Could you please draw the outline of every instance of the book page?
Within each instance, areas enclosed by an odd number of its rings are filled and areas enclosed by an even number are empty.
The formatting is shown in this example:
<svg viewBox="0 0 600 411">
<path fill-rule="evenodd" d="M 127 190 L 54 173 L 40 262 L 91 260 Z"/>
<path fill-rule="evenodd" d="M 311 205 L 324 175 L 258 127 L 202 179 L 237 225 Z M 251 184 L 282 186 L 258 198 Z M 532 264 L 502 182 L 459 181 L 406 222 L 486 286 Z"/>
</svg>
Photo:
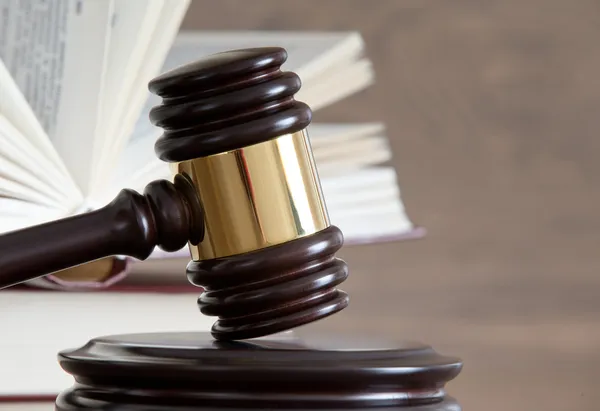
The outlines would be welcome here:
<svg viewBox="0 0 600 411">
<path fill-rule="evenodd" d="M 86 191 L 91 161 L 93 139 L 98 120 L 98 108 L 107 43 L 110 34 L 113 0 L 86 1 L 78 0 L 59 0 L 53 1 L 31 0 L 14 1 L 0 0 L 2 7 L 2 42 L 0 56 L 73 178 L 81 189 Z"/>
<path fill-rule="evenodd" d="M 60 207 L 68 207 L 69 203 L 81 200 L 80 194 L 69 189 L 70 185 L 65 183 L 65 176 L 58 171 L 47 157 L 24 137 L 17 128 L 12 125 L 4 115 L 0 112 L 0 176 L 13 182 L 22 184 L 23 188 L 33 189 L 43 198 L 45 203 Z M 11 195 L 4 186 L 4 194 Z M 14 198 L 18 197 L 18 193 L 14 192 Z"/>
<path fill-rule="evenodd" d="M 48 138 L 27 102 L 1 60 L 0 63 L 0 233 L 10 231 L 46 221 L 45 219 L 65 215 L 65 211 L 82 199 L 80 193 L 74 184 Z"/>
<path fill-rule="evenodd" d="M 368 241 L 373 238 L 386 237 L 400 237 L 410 233 L 416 228 L 408 217 L 403 203 L 395 169 L 391 166 L 382 166 L 359 169 L 346 174 L 327 178 L 321 181 L 323 192 L 332 224 L 337 225 L 344 233 L 344 237 Z"/>
<path fill-rule="evenodd" d="M 63 200 L 59 192 L 53 190 L 51 186 L 39 179 L 23 166 L 23 165 L 4 156 L 0 156 L 0 194 L 28 201 L 51 205 L 57 207 L 62 206 L 61 200 Z"/>
<path fill-rule="evenodd" d="M 314 149 L 318 171 L 320 176 L 330 176 L 343 175 L 355 170 L 384 163 L 392 159 L 392 153 L 388 146 L 388 141 L 386 137 L 382 136 L 369 136 L 364 138 L 347 141 L 337 146 L 321 147 Z"/>
<path fill-rule="evenodd" d="M 125 126 L 119 122 L 123 111 L 127 110 L 126 104 L 130 94 L 137 92 L 132 88 L 136 84 L 135 80 L 144 61 L 144 55 L 152 46 L 150 42 L 153 32 L 159 23 L 164 0 L 114 0 L 114 6 L 112 22 L 112 30 L 109 42 L 105 75 L 105 79 L 101 92 L 99 108 L 99 126 L 95 135 L 91 182 L 92 187 L 97 184 L 97 180 L 101 180 L 103 176 L 99 175 L 104 152 L 108 150 L 119 135 L 118 128 Z"/>
<path fill-rule="evenodd" d="M 104 85 L 105 64 L 112 27 L 113 10 L 114 2 L 109 0 L 95 1 L 81 1 L 71 0 L 72 12 L 67 20 L 67 37 L 64 49 L 64 75 L 62 81 L 61 97 L 58 108 L 56 125 L 54 133 L 50 135 L 58 151 L 63 158 L 74 179 L 85 195 L 89 191 L 90 177 L 94 151 L 93 142 L 99 123 L 100 101 L 101 91 Z"/>
<path fill-rule="evenodd" d="M 55 149 L 19 88 L 1 59 L 0 60 L 0 114 L 8 125 L 14 128 L 16 132 L 3 133 L 3 139 L 10 138 L 16 139 L 15 144 L 27 145 L 29 149 L 42 154 L 47 160 L 48 166 L 45 171 L 49 171 L 53 169 L 60 174 L 59 181 L 62 182 L 65 188 L 77 192 L 77 188 L 72 182 L 67 170 Z M 4 141 L 0 139 L 0 144 Z"/>
<path fill-rule="evenodd" d="M 51 207 L 45 205 L 19 199 L 7 197 L 0 193 L 0 233 L 5 233 L 34 225 L 41 224 L 53 220 L 65 217 L 67 215 L 65 211 L 57 208 Z"/>
<path fill-rule="evenodd" d="M 351 64 L 345 62 L 344 66 L 337 69 L 335 68 L 311 80 L 308 87 L 304 87 L 296 94 L 296 99 L 308 103 L 313 111 L 319 110 L 358 92 L 373 84 L 375 80 L 374 70 L 371 62 L 365 59 L 361 59 Z"/>
<path fill-rule="evenodd" d="M 162 6 L 158 13 L 159 17 L 158 21 L 152 22 L 152 18 L 144 24 L 153 25 L 149 38 L 142 41 L 137 46 L 144 54 L 139 64 L 134 64 L 137 68 L 128 93 L 123 93 L 124 103 L 121 110 L 117 110 L 116 116 L 111 123 L 112 127 L 105 132 L 109 139 L 99 150 L 90 193 L 89 197 L 94 201 L 104 201 L 108 193 L 115 192 L 110 184 L 114 179 L 115 171 L 118 162 L 122 156 L 122 152 L 129 139 L 137 121 L 142 118 L 141 113 L 148 95 L 148 82 L 159 73 L 161 68 L 177 34 L 182 20 L 191 0 L 162 0 Z M 137 155 L 134 151 L 132 159 L 127 157 L 126 161 L 135 161 Z M 144 122 L 150 123 L 147 115 Z M 116 185 L 120 186 L 120 182 L 116 179 Z M 148 47 L 143 45 L 148 43 Z"/>
<path fill-rule="evenodd" d="M 31 0 L 18 1 L 10 0 L 0 0 L 1 33 L 0 38 L 0 57 L 18 88 L 23 94 L 32 111 L 47 135 L 54 136 L 57 120 L 57 114 L 61 92 L 61 79 L 64 68 L 63 52 L 65 45 L 68 15 L 70 11 L 68 2 L 58 1 L 54 3 Z M 38 137 L 32 134 L 31 138 Z"/>
<path fill-rule="evenodd" d="M 27 291 L 12 289 L 2 290 L 0 301 L 0 312 L 2 316 L 2 349 L 0 353 L 0 398 L 20 396 L 55 396 L 73 385 L 73 377 L 61 368 L 56 357 L 60 351 L 83 346 L 91 339 L 99 336 L 151 332 L 156 329 L 165 332 L 209 332 L 215 319 L 201 314 L 192 308 L 199 293 L 192 288 L 191 292 L 173 293 L 150 287 L 150 290 L 133 290 L 129 293 L 121 291 L 105 292 L 71 291 L 67 292 Z M 119 411 L 120 406 L 96 406 L 101 402 L 92 400 L 79 408 L 100 411 Z M 155 406 L 150 400 L 148 406 L 140 406 L 137 410 L 167 410 L 171 407 Z M 54 405 L 46 411 L 55 411 Z"/>
</svg>

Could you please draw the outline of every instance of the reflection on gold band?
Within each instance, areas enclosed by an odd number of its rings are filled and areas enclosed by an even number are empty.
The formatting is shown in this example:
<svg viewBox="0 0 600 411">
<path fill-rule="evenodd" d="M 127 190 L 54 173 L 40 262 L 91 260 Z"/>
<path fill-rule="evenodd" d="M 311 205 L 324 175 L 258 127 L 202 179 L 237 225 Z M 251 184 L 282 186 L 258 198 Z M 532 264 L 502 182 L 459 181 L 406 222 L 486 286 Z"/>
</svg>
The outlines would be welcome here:
<svg viewBox="0 0 600 411">
<path fill-rule="evenodd" d="M 200 197 L 205 215 L 205 237 L 199 245 L 190 245 L 192 258 L 197 261 L 248 252 L 279 244 L 321 231 L 330 225 L 310 145 L 305 130 L 285 135 L 269 141 L 232 151 L 182 162 L 175 165 L 174 172 L 186 175 L 191 179 Z"/>
</svg>

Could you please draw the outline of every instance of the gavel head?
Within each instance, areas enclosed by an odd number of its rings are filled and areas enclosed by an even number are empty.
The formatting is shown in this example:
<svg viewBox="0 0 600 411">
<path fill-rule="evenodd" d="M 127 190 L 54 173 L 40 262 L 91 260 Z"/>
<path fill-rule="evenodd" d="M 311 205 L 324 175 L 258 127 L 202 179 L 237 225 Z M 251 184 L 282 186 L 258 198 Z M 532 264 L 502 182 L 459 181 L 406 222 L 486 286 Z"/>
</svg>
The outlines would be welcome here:
<svg viewBox="0 0 600 411">
<path fill-rule="evenodd" d="M 148 89 L 162 98 L 162 103 L 151 110 L 150 121 L 165 130 L 154 146 L 159 158 L 169 163 L 175 179 L 185 179 L 199 199 L 203 220 L 189 242 L 192 259 L 187 268 L 188 280 L 205 289 L 198 301 L 202 314 L 220 317 L 211 330 L 216 339 L 247 339 L 283 331 L 326 317 L 347 307 L 349 296 L 336 288 L 348 275 L 347 265 L 333 254 L 343 246 L 343 235 L 337 227 L 331 225 L 306 129 L 311 120 L 311 109 L 293 98 L 302 85 L 296 73 L 282 71 L 280 67 L 288 57 L 283 48 L 271 47 L 236 50 L 215 54 L 163 74 L 150 82 Z"/>
</svg>

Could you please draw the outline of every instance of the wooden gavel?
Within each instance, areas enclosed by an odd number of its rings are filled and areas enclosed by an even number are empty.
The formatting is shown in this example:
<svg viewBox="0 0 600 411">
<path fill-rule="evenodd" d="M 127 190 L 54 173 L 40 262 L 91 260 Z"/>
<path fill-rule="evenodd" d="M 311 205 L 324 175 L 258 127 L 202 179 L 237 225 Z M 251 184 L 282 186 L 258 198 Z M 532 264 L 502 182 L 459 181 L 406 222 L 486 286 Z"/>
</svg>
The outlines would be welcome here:
<svg viewBox="0 0 600 411">
<path fill-rule="evenodd" d="M 301 84 L 297 74 L 280 70 L 288 55 L 284 49 L 273 47 L 238 50 L 220 53 L 163 74 L 150 82 L 150 91 L 163 98 L 162 104 L 151 109 L 151 122 L 165 131 L 155 144 L 156 155 L 172 167 L 173 181 L 160 180 L 149 183 L 142 194 L 128 189 L 122 190 L 111 203 L 98 210 L 0 235 L 0 288 L 6 288 L 48 274 L 109 256 L 123 255 L 145 260 L 157 246 L 166 251 L 176 251 L 188 244 L 193 259 L 186 268 L 189 282 L 205 289 L 198 301 L 203 314 L 220 318 L 211 329 L 216 339 L 244 339 L 275 333 L 317 320 L 343 309 L 348 303 L 348 296 L 335 288 L 348 276 L 347 264 L 333 255 L 343 244 L 342 232 L 330 223 L 306 129 L 312 119 L 310 107 L 293 99 Z"/>
<path fill-rule="evenodd" d="M 109 205 L 91 212 L 0 236 L 0 289 L 44 275 L 112 255 L 125 255 L 145 260 L 157 246 L 170 252 L 188 245 L 192 258 L 186 269 L 189 281 L 205 289 L 198 301 L 202 314 L 219 317 L 210 332 L 157 332 L 95 337 L 81 347 L 59 352 L 58 363 L 75 381 L 55 398 L 55 411 L 142 410 L 170 411 L 213 410 L 360 410 L 461 411 L 457 402 L 445 392 L 445 384 L 456 377 L 463 367 L 459 359 L 438 354 L 428 345 L 409 343 L 384 343 L 371 335 L 356 339 L 333 335 L 299 336 L 281 332 L 325 317 L 346 308 L 349 296 L 335 288 L 348 277 L 347 265 L 333 255 L 343 244 L 342 232 L 330 224 L 306 129 L 312 117 L 309 107 L 293 98 L 301 86 L 297 75 L 279 70 L 288 55 L 282 48 L 257 48 L 218 53 L 161 75 L 150 83 L 150 89 L 164 100 L 150 112 L 151 121 L 165 131 L 155 145 L 157 155 L 172 166 L 173 180 L 149 182 L 142 194 L 123 189 Z"/>
</svg>

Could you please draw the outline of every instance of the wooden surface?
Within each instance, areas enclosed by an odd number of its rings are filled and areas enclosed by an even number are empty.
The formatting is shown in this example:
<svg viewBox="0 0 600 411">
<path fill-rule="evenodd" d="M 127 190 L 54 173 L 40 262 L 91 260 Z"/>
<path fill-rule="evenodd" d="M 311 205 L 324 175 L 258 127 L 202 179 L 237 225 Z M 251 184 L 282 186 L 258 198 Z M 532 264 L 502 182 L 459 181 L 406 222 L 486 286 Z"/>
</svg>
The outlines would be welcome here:
<svg viewBox="0 0 600 411">
<path fill-rule="evenodd" d="M 313 327 L 373 331 L 386 335 L 423 340 L 444 353 L 460 355 L 466 363 L 463 372 L 449 388 L 466 410 L 511 411 L 597 411 L 600 398 L 600 199 L 600 164 L 596 159 L 600 150 L 600 2 L 577 0 L 493 1 L 375 0 L 305 0 L 301 1 L 253 0 L 251 8 L 245 0 L 194 1 L 183 27 L 213 29 L 358 29 L 364 34 L 379 82 L 371 89 L 316 115 L 315 120 L 384 120 L 388 126 L 404 197 L 412 219 L 428 228 L 429 235 L 424 241 L 346 249 L 340 254 L 350 265 L 350 277 L 342 288 L 351 294 L 350 308 Z"/>
</svg>

